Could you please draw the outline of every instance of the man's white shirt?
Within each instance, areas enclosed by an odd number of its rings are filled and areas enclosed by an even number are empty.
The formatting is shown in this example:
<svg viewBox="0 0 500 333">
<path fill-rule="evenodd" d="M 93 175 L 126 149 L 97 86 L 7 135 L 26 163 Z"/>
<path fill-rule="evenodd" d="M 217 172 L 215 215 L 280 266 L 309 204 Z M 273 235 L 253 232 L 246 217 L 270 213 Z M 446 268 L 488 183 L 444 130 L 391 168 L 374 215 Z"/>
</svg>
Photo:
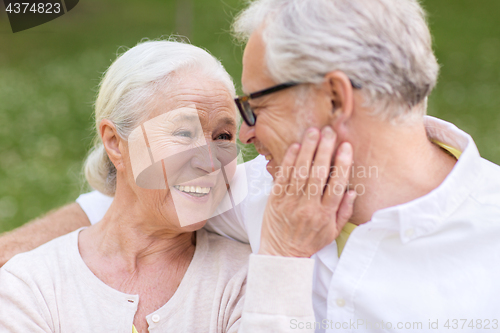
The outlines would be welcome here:
<svg viewBox="0 0 500 333">
<path fill-rule="evenodd" d="M 500 167 L 480 157 L 477 147 L 471 137 L 450 123 L 431 117 L 425 118 L 428 137 L 460 150 L 462 154 L 452 171 L 441 185 L 430 193 L 411 202 L 377 211 L 369 222 L 359 226 L 352 232 L 340 258 L 338 258 L 336 242 L 328 245 L 312 257 L 315 261 L 313 289 L 313 301 L 316 318 L 316 332 L 432 331 L 455 330 L 476 332 L 485 329 L 500 329 L 500 225 Z M 272 185 L 272 178 L 266 171 L 264 158 L 260 156 L 237 167 L 245 169 L 249 195 L 235 208 L 209 220 L 205 228 L 230 238 L 249 243 L 254 253 L 258 252 L 262 220 L 266 204 Z M 93 224 L 101 220 L 113 199 L 96 192 L 81 195 L 77 200 Z M 293 322 L 290 329 L 299 328 L 307 323 Z"/>
</svg>

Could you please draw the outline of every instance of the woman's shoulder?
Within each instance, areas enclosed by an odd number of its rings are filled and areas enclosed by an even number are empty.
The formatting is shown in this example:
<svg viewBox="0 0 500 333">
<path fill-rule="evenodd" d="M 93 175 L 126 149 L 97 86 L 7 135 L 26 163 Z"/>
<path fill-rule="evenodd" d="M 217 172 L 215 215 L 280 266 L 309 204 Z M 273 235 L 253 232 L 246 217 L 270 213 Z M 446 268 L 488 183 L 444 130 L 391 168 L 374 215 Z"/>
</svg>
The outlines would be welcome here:
<svg viewBox="0 0 500 333">
<path fill-rule="evenodd" d="M 46 277 L 55 273 L 60 270 L 62 266 L 71 261 L 70 257 L 72 253 L 72 247 L 77 246 L 77 240 L 79 229 L 69 234 L 59 237 L 28 252 L 22 253 L 15 256 L 6 263 L 1 269 L 23 280 L 27 280 Z"/>
<path fill-rule="evenodd" d="M 251 249 L 249 244 L 246 244 L 233 240 L 227 238 L 203 229 L 202 229 L 197 232 L 199 235 L 197 239 L 206 242 L 207 259 L 216 261 L 223 265 L 227 265 L 240 268 L 248 264 L 249 255 L 251 254 Z M 205 247 L 204 243 L 199 245 Z"/>
<path fill-rule="evenodd" d="M 219 251 L 226 252 L 230 252 L 239 255 L 248 257 L 250 255 L 251 251 L 250 245 L 248 244 L 233 240 L 228 238 L 209 231 L 202 229 L 202 232 L 206 233 L 208 242 L 210 246 Z"/>
</svg>

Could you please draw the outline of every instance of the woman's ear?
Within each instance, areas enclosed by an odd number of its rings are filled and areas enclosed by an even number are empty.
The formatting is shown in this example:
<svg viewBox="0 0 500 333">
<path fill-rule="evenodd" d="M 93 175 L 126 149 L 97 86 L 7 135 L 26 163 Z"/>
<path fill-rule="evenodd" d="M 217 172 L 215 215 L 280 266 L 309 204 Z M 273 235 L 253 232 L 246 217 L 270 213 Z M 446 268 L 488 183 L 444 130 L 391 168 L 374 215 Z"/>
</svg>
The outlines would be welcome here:
<svg viewBox="0 0 500 333">
<path fill-rule="evenodd" d="M 110 160 L 114 165 L 117 170 L 119 170 L 124 167 L 124 156 L 122 153 L 123 146 L 121 143 L 121 139 L 117 131 L 115 126 L 112 122 L 107 119 L 103 119 L 100 124 L 99 129 L 103 144 L 106 151 Z"/>
<path fill-rule="evenodd" d="M 346 122 L 351 118 L 353 111 L 353 88 L 350 80 L 347 75 L 340 71 L 334 71 L 325 75 L 324 88 L 329 96 L 332 107 L 333 119 L 333 124 L 334 128 Z"/>
</svg>

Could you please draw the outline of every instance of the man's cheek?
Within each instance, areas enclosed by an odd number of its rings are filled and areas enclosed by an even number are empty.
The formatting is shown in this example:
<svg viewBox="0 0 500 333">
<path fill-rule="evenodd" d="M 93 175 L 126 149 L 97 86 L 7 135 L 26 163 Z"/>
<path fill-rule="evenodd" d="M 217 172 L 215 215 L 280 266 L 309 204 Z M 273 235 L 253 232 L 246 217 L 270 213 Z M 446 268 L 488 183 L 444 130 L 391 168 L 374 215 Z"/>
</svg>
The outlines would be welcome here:
<svg viewBox="0 0 500 333">
<path fill-rule="evenodd" d="M 277 168 L 272 166 L 268 164 L 266 167 L 267 172 L 272 176 L 274 182 L 274 179 L 275 181 L 277 174 L 278 176 L 278 172 Z"/>
</svg>

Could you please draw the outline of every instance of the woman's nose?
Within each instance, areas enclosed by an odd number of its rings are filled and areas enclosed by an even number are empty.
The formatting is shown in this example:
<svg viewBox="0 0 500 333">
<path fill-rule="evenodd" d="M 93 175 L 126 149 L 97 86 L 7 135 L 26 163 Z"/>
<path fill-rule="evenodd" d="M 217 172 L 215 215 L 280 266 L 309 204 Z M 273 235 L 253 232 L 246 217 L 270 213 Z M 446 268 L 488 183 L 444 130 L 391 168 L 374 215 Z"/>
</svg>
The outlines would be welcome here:
<svg viewBox="0 0 500 333">
<path fill-rule="evenodd" d="M 212 144 L 212 142 L 207 140 L 207 144 L 196 148 L 196 153 L 191 160 L 191 166 L 198 169 L 202 170 L 208 173 L 211 173 L 221 168 L 221 162 L 217 159 L 217 155 Z"/>
<path fill-rule="evenodd" d="M 241 142 L 245 144 L 249 144 L 252 143 L 255 137 L 255 126 L 249 127 L 244 121 L 241 125 L 239 134 L 239 138 Z"/>
</svg>

